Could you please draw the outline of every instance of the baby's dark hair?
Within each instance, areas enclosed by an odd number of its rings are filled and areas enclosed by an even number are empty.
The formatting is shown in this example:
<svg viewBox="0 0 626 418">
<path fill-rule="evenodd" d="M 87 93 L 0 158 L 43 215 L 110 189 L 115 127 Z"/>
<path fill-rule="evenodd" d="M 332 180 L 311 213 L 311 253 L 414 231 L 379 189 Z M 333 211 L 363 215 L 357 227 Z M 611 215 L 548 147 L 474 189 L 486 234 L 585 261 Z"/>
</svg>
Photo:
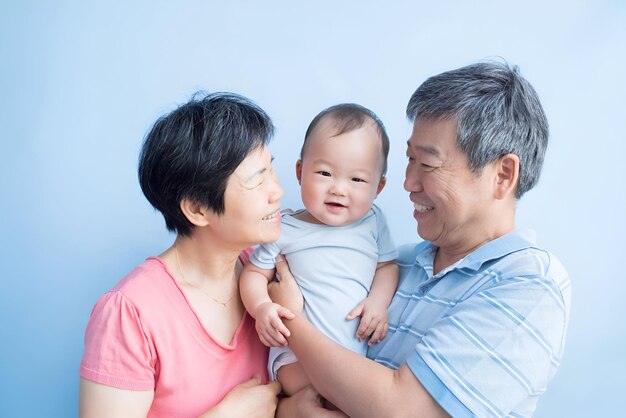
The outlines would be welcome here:
<svg viewBox="0 0 626 418">
<path fill-rule="evenodd" d="M 389 149 L 389 139 L 383 123 L 377 115 L 372 111 L 360 105 L 353 103 L 343 103 L 326 108 L 320 112 L 311 122 L 307 129 L 300 154 L 300 159 L 303 159 L 307 144 L 307 140 L 314 130 L 325 117 L 331 117 L 336 126 L 337 130 L 334 136 L 338 136 L 360 128 L 370 119 L 375 122 L 378 133 L 381 139 L 383 159 L 383 165 L 382 176 L 386 174 Z"/>
</svg>

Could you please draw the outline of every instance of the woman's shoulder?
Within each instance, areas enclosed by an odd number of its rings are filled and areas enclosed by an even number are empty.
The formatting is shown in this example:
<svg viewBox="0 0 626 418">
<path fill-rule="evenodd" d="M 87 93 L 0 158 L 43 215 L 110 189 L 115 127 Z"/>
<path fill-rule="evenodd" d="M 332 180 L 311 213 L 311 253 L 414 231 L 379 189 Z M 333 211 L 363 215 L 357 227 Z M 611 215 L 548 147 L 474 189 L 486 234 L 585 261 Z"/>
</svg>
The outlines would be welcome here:
<svg viewBox="0 0 626 418">
<path fill-rule="evenodd" d="M 167 269 L 166 265 L 163 260 L 155 257 L 150 257 L 131 271 L 110 290 L 99 297 L 92 311 L 92 321 L 115 322 L 115 318 L 126 318 L 120 323 L 141 323 L 143 329 L 163 327 L 171 315 L 171 311 L 179 306 L 184 307 L 184 298 Z"/>
<path fill-rule="evenodd" d="M 163 293 L 163 288 L 170 288 L 173 280 L 166 265 L 163 260 L 157 257 L 149 257 L 142 263 L 138 265 L 115 285 L 108 293 L 120 293 L 127 299 L 135 303 L 139 301 L 159 295 Z"/>
</svg>

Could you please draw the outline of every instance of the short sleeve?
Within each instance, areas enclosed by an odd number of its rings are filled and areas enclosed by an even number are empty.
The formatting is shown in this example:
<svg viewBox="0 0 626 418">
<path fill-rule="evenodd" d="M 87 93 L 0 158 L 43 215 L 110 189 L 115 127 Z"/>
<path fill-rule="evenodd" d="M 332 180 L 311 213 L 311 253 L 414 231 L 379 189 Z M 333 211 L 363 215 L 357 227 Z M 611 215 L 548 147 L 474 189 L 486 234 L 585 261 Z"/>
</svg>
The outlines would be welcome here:
<svg viewBox="0 0 626 418">
<path fill-rule="evenodd" d="M 80 375 L 87 380 L 106 385 L 129 390 L 152 390 L 155 386 L 155 364 L 149 342 L 143 331 L 141 322 L 135 306 L 118 291 L 113 291 L 105 294 L 99 299 L 93 310 L 86 330 L 84 355 L 80 367 Z"/>
<path fill-rule="evenodd" d="M 547 384 L 556 372 L 561 361 L 563 341 L 567 325 L 567 309 L 560 290 L 553 281 L 540 277 L 515 277 L 500 281 L 495 280 L 491 285 L 458 304 L 444 317 L 432 326 L 417 345 L 415 351 L 408 359 L 409 367 L 432 396 L 450 413 L 454 411 L 457 416 L 505 416 L 530 399 L 534 399 L 533 403 L 545 392 Z M 458 400 L 470 411 L 469 415 L 460 412 Z"/>
<path fill-rule="evenodd" d="M 240 253 L 239 258 L 239 259 L 243 265 L 244 264 L 249 261 L 251 255 L 254 250 L 254 247 L 248 247 Z"/>
<path fill-rule="evenodd" d="M 385 215 L 375 204 L 371 207 L 376 217 L 377 231 L 378 262 L 384 262 L 394 260 L 397 258 L 397 251 L 391 235 Z"/>
<path fill-rule="evenodd" d="M 271 243 L 267 244 L 264 244 L 257 246 L 249 257 L 249 261 L 256 266 L 263 269 L 270 270 L 275 268 L 275 260 L 276 256 L 280 253 L 280 247 L 275 243 Z"/>
</svg>

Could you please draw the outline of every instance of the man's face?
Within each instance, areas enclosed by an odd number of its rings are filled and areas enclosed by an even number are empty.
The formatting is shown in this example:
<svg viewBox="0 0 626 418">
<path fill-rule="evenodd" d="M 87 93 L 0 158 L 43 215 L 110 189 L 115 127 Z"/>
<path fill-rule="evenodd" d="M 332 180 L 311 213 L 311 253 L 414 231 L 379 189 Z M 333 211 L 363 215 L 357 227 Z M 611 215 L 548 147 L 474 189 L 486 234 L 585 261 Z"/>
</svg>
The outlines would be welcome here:
<svg viewBox="0 0 626 418">
<path fill-rule="evenodd" d="M 457 146 L 457 123 L 456 119 L 438 120 L 419 118 L 414 123 L 412 134 L 407 144 L 408 164 L 406 170 L 404 187 L 410 194 L 410 199 L 414 204 L 414 216 L 418 223 L 418 233 L 423 239 L 431 241 L 440 248 L 451 250 L 464 248 L 487 230 L 492 221 L 490 217 L 493 193 L 492 166 L 488 165 L 479 173 L 474 173 L 469 169 L 467 156 Z"/>
</svg>

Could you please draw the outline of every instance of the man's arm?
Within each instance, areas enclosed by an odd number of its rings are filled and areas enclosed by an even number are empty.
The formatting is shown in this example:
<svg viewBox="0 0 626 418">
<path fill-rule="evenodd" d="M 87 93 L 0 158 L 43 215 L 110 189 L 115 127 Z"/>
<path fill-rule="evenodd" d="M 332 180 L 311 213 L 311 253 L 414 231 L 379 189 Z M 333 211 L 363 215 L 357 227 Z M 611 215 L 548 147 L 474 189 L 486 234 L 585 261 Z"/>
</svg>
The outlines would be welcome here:
<svg viewBox="0 0 626 418">
<path fill-rule="evenodd" d="M 323 407 L 324 400 L 312 386 L 308 385 L 303 389 L 291 396 L 282 398 L 279 403 L 276 412 L 276 418 L 307 418 L 311 417 L 316 418 L 346 418 L 347 416 L 343 412 L 336 410 L 328 410 Z"/>
<path fill-rule="evenodd" d="M 399 370 L 394 371 L 344 348 L 327 337 L 307 321 L 302 314 L 303 298 L 284 260 L 279 257 L 277 268 L 281 279 L 280 283 L 270 283 L 270 294 L 275 302 L 287 307 L 296 314 L 295 318 L 284 322 L 292 334 L 288 339 L 290 347 L 319 393 L 351 417 L 396 416 L 447 417 L 446 413 L 434 400 L 419 382 L 407 365 L 403 365 Z"/>
</svg>

